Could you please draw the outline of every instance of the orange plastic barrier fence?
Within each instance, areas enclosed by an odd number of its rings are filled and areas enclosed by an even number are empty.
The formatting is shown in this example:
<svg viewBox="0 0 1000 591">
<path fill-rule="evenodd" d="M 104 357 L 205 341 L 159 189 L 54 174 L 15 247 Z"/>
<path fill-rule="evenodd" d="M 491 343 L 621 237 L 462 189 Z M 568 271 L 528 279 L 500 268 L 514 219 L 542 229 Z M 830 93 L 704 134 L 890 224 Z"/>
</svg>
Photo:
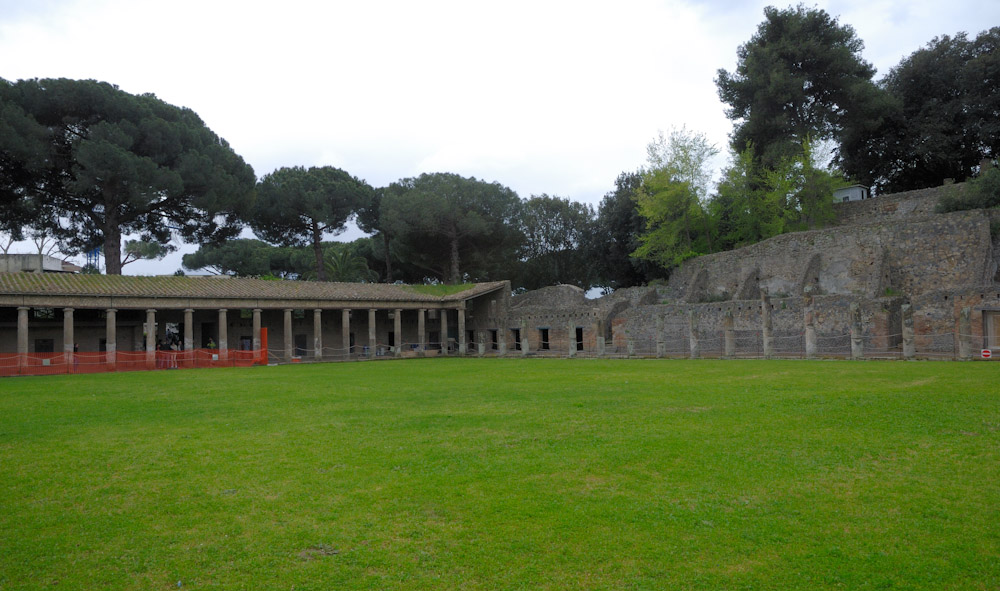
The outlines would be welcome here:
<svg viewBox="0 0 1000 591">
<path fill-rule="evenodd" d="M 23 375 L 43 375 L 97 373 L 119 371 L 159 370 L 191 368 L 230 367 L 249 367 L 257 363 L 266 363 L 267 355 L 265 351 L 196 349 L 184 351 L 154 351 L 148 356 L 146 351 L 119 351 L 112 356 L 105 352 L 52 353 L 0 353 L 0 377 Z"/>
</svg>

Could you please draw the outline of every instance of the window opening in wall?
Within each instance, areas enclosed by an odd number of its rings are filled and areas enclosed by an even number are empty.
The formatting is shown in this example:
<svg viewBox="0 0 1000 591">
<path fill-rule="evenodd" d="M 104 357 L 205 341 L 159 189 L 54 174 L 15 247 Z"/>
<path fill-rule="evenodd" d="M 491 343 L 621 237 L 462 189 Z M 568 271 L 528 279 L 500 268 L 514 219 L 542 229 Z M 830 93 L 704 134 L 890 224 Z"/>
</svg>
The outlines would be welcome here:
<svg viewBox="0 0 1000 591">
<path fill-rule="evenodd" d="M 55 319 L 55 312 L 54 308 L 49 307 L 47 308 L 32 308 L 32 314 L 35 319 L 44 320 L 51 320 Z"/>
<path fill-rule="evenodd" d="M 539 339 L 540 343 L 539 348 L 541 350 L 549 350 L 549 328 L 539 328 Z"/>
<path fill-rule="evenodd" d="M 511 329 L 512 338 L 514 343 L 514 350 L 519 351 L 521 350 L 521 338 L 520 329 Z"/>
<path fill-rule="evenodd" d="M 252 309 L 247 309 L 243 308 L 245 309 L 240 309 L 240 318 L 243 319 L 252 319 L 253 316 Z"/>
<path fill-rule="evenodd" d="M 1000 349 L 1000 311 L 984 311 L 983 325 L 986 339 L 985 348 L 994 349 Z"/>
<path fill-rule="evenodd" d="M 491 343 L 491 350 L 498 350 L 499 346 L 498 339 L 498 331 L 494 329 L 490 329 Z"/>
<path fill-rule="evenodd" d="M 303 309 L 293 309 L 292 313 L 293 319 L 301 320 L 305 318 L 305 310 Z"/>
<path fill-rule="evenodd" d="M 101 338 L 99 339 L 98 348 L 98 352 L 106 352 L 107 350 L 107 342 L 106 338 Z"/>
<path fill-rule="evenodd" d="M 428 334 L 428 341 L 426 345 L 428 349 L 433 349 L 442 350 L 443 345 L 440 341 L 440 331 L 430 331 Z"/>
<path fill-rule="evenodd" d="M 307 335 L 303 334 L 295 334 L 294 337 L 294 355 L 300 357 L 305 355 L 307 350 L 306 344 L 307 342 Z"/>
<path fill-rule="evenodd" d="M 349 352 L 352 353 L 354 352 L 355 342 L 355 333 L 351 332 L 349 334 Z"/>
<path fill-rule="evenodd" d="M 239 349 L 245 351 L 249 351 L 253 350 L 253 346 L 252 337 L 242 336 L 239 340 Z"/>
<path fill-rule="evenodd" d="M 54 339 L 35 339 L 34 343 L 35 345 L 35 353 L 54 353 Z"/>
<path fill-rule="evenodd" d="M 475 335 L 475 330 L 467 330 L 466 340 L 467 346 L 472 346 L 476 344 Z"/>
<path fill-rule="evenodd" d="M 395 332 L 390 330 L 387 334 L 387 339 L 389 348 L 390 347 L 395 347 Z"/>
<path fill-rule="evenodd" d="M 583 336 L 583 328 L 578 326 L 575 330 L 576 334 L 576 351 L 584 351 Z"/>
</svg>

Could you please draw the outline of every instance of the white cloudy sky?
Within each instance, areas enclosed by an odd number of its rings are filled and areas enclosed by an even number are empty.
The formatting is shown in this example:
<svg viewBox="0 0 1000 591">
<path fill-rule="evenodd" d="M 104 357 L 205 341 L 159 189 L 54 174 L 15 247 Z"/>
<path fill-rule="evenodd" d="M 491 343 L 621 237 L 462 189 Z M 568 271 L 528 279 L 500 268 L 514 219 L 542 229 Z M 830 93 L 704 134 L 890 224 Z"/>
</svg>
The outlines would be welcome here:
<svg viewBox="0 0 1000 591">
<path fill-rule="evenodd" d="M 661 130 L 684 126 L 702 132 L 724 150 L 731 127 L 713 84 L 718 68 L 734 69 L 737 46 L 751 37 L 766 5 L 787 6 L 781 2 L 707 0 L 527 1 L 484 2 L 423 0 L 301 1 L 0 0 L 0 77 L 10 80 L 39 77 L 90 78 L 112 82 L 131 93 L 152 92 L 169 103 L 190 107 L 252 165 L 259 177 L 281 166 L 337 165 L 377 187 L 424 172 L 452 172 L 507 184 L 523 197 L 544 193 L 597 204 L 620 173 L 643 165 L 646 144 Z M 1000 24 L 1000 1 L 834 0 L 814 3 L 854 27 L 867 46 L 863 56 L 883 73 L 937 35 L 979 31 Z M 134 263 L 125 273 L 171 273 L 180 266 L 178 255 L 157 263 Z"/>
</svg>

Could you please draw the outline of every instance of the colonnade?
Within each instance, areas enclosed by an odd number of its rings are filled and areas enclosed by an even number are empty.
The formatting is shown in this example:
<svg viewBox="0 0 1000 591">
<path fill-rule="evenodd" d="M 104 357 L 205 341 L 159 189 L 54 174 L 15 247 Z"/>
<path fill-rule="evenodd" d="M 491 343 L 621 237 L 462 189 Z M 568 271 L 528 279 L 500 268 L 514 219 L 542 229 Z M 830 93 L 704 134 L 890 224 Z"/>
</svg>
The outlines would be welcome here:
<svg viewBox="0 0 1000 591">
<path fill-rule="evenodd" d="M 458 353 L 464 355 L 467 351 L 464 308 L 439 309 L 441 338 L 444 343 L 448 342 L 448 311 L 454 309 L 457 313 Z M 115 364 L 117 349 L 117 308 L 105 308 L 106 327 L 105 332 L 105 344 L 106 362 L 111 365 Z M 73 307 L 64 307 L 63 312 L 63 352 L 68 362 L 72 362 L 76 340 Z M 23 355 L 29 353 L 29 313 L 32 307 L 20 306 L 17 310 L 17 325 L 16 352 Z M 228 308 L 218 308 L 216 349 L 220 360 L 226 360 L 229 353 L 228 330 Z M 283 358 L 289 362 L 294 355 L 293 316 L 295 308 L 281 308 L 283 312 Z M 323 343 L 322 323 L 324 308 L 313 308 L 313 355 L 316 360 L 322 359 Z M 184 308 L 183 313 L 183 349 L 188 350 L 194 349 L 194 308 Z M 262 348 L 262 308 L 252 308 L 252 345 L 255 352 Z M 396 341 L 393 347 L 395 356 L 402 354 L 402 320 L 403 308 L 393 308 L 393 327 Z M 350 352 L 351 318 L 352 308 L 341 308 L 342 348 Z M 426 351 L 426 315 L 428 308 L 414 309 L 417 314 L 418 351 Z M 377 340 L 376 312 L 384 308 L 368 307 L 367 312 L 368 343 L 373 346 Z M 145 348 L 147 359 L 151 364 L 155 358 L 157 335 L 155 329 L 147 328 L 145 332 Z M 154 308 L 145 308 L 145 327 L 156 327 L 158 309 Z M 447 355 L 447 344 L 441 349 Z"/>
</svg>

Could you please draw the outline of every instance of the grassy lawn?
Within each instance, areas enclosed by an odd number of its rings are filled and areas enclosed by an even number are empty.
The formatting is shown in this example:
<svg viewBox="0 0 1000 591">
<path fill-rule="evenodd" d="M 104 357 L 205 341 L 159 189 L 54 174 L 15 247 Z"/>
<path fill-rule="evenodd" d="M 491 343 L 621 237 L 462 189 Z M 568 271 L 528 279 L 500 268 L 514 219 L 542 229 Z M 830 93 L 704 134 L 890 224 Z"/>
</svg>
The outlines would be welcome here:
<svg viewBox="0 0 1000 591">
<path fill-rule="evenodd" d="M 742 361 L 494 360 L 430 360 L 0 379 L 0 589 L 488 589 L 998 589 L 1000 577 L 1000 366 L 989 363 Z"/>
</svg>

